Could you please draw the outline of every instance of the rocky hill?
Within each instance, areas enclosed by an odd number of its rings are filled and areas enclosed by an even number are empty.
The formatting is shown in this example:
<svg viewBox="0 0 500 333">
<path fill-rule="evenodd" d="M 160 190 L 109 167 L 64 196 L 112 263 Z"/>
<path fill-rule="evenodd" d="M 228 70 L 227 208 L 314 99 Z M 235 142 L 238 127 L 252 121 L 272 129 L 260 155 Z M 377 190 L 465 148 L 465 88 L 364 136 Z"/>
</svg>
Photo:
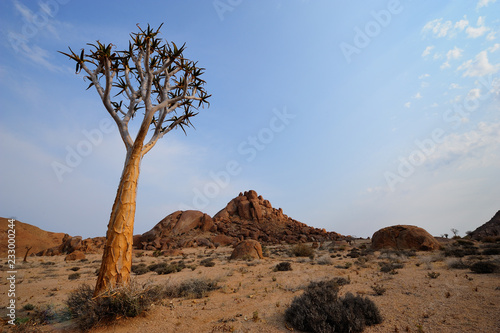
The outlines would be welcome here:
<svg viewBox="0 0 500 333">
<path fill-rule="evenodd" d="M 489 237 L 496 238 L 500 237 L 500 211 L 498 211 L 491 219 L 491 220 L 485 223 L 473 231 L 469 236 L 473 239 L 478 240 L 482 240 L 486 237 Z"/>
<path fill-rule="evenodd" d="M 16 251 L 16 257 L 23 257 L 28 247 L 31 247 L 30 253 L 35 253 L 60 244 L 65 234 L 61 233 L 48 232 L 30 224 L 24 223 L 16 220 L 14 223 L 15 227 Z M 0 248 L 0 257 L 6 257 L 8 249 L 6 245 L 8 240 L 8 236 L 7 232 L 8 226 L 8 218 L 0 218 L 0 244 L 5 245 Z"/>
<path fill-rule="evenodd" d="M 244 239 L 253 239 L 265 244 L 292 243 L 314 241 L 318 242 L 337 239 L 342 235 L 322 229 L 313 228 L 293 219 L 284 214 L 281 208 L 277 209 L 272 207 L 271 203 L 260 196 L 255 191 L 251 190 L 240 194 L 229 202 L 226 207 L 217 213 L 213 218 L 199 211 L 177 211 L 167 216 L 152 229 L 142 235 L 134 237 L 134 245 L 138 248 L 152 250 L 168 250 L 186 247 L 201 246 L 214 247 L 212 246 L 235 244 Z"/>
<path fill-rule="evenodd" d="M 339 234 L 321 229 L 314 228 L 293 219 L 284 214 L 281 208 L 273 208 L 270 202 L 252 190 L 240 194 L 229 202 L 226 206 L 213 217 L 197 210 L 177 211 L 168 215 L 158 223 L 149 231 L 141 235 L 134 235 L 134 245 L 135 249 L 170 251 L 177 251 L 181 248 L 203 246 L 212 248 L 221 245 L 235 245 L 245 239 L 256 240 L 263 244 L 295 243 L 302 242 L 320 242 L 343 238 Z M 25 246 L 32 246 L 31 253 L 39 255 L 58 255 L 67 254 L 77 251 L 85 253 L 96 253 L 103 249 L 105 242 L 105 237 L 99 237 L 84 239 L 80 236 L 72 237 L 66 234 L 46 232 L 36 227 L 16 221 L 16 236 L 17 248 L 23 250 L 16 255 L 24 255 Z M 6 231 L 7 225 L 7 219 L 0 218 L 0 224 L 1 230 Z M 1 232 L 0 239 L 5 245 L 7 241 L 7 232 Z M 6 248 L 3 248 L 0 256 L 6 256 Z"/>
</svg>

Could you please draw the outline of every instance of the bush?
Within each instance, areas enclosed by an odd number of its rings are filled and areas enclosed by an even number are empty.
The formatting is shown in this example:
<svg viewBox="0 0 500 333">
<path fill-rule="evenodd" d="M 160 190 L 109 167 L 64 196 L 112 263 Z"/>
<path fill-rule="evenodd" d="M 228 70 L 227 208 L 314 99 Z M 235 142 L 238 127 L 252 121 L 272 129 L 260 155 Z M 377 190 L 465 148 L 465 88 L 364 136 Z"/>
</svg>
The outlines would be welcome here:
<svg viewBox="0 0 500 333">
<path fill-rule="evenodd" d="M 193 298 L 202 298 L 206 296 L 208 292 L 219 289 L 216 281 L 205 279 L 190 279 L 192 280 L 185 281 L 178 285 L 174 286 L 167 286 L 164 292 L 164 296 L 176 298 L 178 297 Z"/>
<path fill-rule="evenodd" d="M 147 266 L 143 263 L 136 265 L 132 265 L 131 267 L 131 271 L 137 275 L 140 275 L 148 273 L 150 271 Z"/>
<path fill-rule="evenodd" d="M 200 263 L 201 266 L 207 267 L 211 267 L 215 266 L 215 262 L 213 260 L 215 259 L 211 258 L 208 258 L 203 260 Z"/>
<path fill-rule="evenodd" d="M 81 267 L 74 267 L 70 268 L 70 270 L 75 271 L 75 272 L 81 269 L 79 268 Z"/>
<path fill-rule="evenodd" d="M 440 273 L 436 272 L 428 272 L 427 276 L 432 279 L 435 279 L 439 277 L 440 275 Z"/>
<path fill-rule="evenodd" d="M 290 271 L 292 270 L 291 263 L 289 262 L 283 262 L 279 263 L 275 266 L 274 271 Z"/>
<path fill-rule="evenodd" d="M 396 268 L 397 269 L 400 269 L 404 267 L 404 264 L 402 263 L 390 262 L 392 263 L 385 262 L 381 262 L 379 263 L 380 267 L 380 271 L 386 273 L 390 273 L 388 272 L 395 273 Z"/>
<path fill-rule="evenodd" d="M 380 285 L 376 284 L 371 287 L 373 291 L 374 291 L 376 295 L 382 295 L 386 292 L 386 288 Z"/>
<path fill-rule="evenodd" d="M 487 248 L 482 251 L 482 255 L 500 255 L 500 248 Z"/>
<path fill-rule="evenodd" d="M 447 261 L 447 264 L 449 268 L 458 269 L 466 269 L 470 267 L 470 266 L 461 259 L 452 259 Z"/>
<path fill-rule="evenodd" d="M 80 276 L 80 273 L 73 273 L 69 275 L 68 278 L 70 280 L 74 280 L 80 278 L 81 274 Z"/>
<path fill-rule="evenodd" d="M 314 255 L 314 250 L 312 247 L 308 246 L 305 244 L 298 244 L 294 246 L 293 246 L 291 250 L 292 254 L 297 257 L 313 257 Z"/>
<path fill-rule="evenodd" d="M 370 299 L 348 293 L 342 298 L 337 297 L 340 286 L 337 279 L 326 281 L 312 282 L 301 296 L 295 297 L 290 306 L 285 313 L 285 320 L 298 330 L 312 332 L 361 332 L 366 326 L 370 326 L 382 322 L 382 318 L 377 307 Z"/>
<path fill-rule="evenodd" d="M 29 303 L 23 306 L 23 308 L 24 310 L 29 311 L 34 309 L 36 307 L 33 304 Z"/>
<path fill-rule="evenodd" d="M 147 267 L 148 271 L 153 271 L 160 275 L 175 273 L 180 271 L 186 267 L 185 263 L 182 261 L 178 261 L 180 262 L 174 262 L 170 264 L 165 263 L 165 262 L 157 264 L 152 264 Z"/>
<path fill-rule="evenodd" d="M 71 293 L 66 301 L 66 304 L 70 311 L 71 315 L 75 320 L 79 328 L 84 331 L 90 330 L 92 328 L 116 319 L 122 317 L 134 317 L 146 311 L 154 302 L 158 301 L 162 294 L 159 291 L 159 287 L 146 288 L 146 286 L 138 287 L 134 282 L 130 286 L 116 289 L 106 293 L 100 297 L 96 298 L 93 297 L 93 289 L 88 285 L 82 285 L 76 290 Z"/>
<path fill-rule="evenodd" d="M 486 261 L 480 261 L 471 265 L 470 268 L 473 272 L 481 274 L 493 273 L 494 272 L 498 269 L 498 265 L 492 262 Z"/>
</svg>

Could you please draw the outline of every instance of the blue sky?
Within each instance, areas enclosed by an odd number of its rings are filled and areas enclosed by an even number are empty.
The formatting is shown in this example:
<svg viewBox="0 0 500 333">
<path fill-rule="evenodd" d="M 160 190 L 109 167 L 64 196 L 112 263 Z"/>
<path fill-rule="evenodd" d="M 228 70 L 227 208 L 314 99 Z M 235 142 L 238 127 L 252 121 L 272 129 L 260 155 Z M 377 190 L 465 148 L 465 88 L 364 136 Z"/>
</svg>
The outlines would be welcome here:
<svg viewBox="0 0 500 333">
<path fill-rule="evenodd" d="M 127 45 L 129 34 L 150 23 L 154 28 L 164 22 L 162 37 L 177 44 L 187 43 L 186 56 L 205 68 L 206 90 L 212 94 L 210 106 L 193 119 L 196 130 L 169 132 L 142 160 L 138 192 L 135 233 L 144 233 L 168 214 L 180 209 L 197 209 L 213 215 L 241 191 L 253 189 L 288 215 L 311 226 L 364 237 L 387 225 L 417 224 L 435 235 L 450 233 L 450 228 L 457 228 L 462 235 L 489 220 L 500 208 L 500 17 L 500 1 L 371 1 L 367 3 L 348 1 L 257 1 L 239 0 L 138 2 L 53 0 L 35 1 L 8 0 L 0 2 L 0 97 L 2 104 L 0 115 L 0 216 L 13 217 L 47 230 L 85 236 L 104 236 L 125 156 L 124 146 L 94 90 L 85 91 L 88 83 L 74 73 L 74 64 L 56 51 L 78 50 L 97 40 L 121 47 Z M 65 172 L 57 171 L 56 165 L 66 165 Z"/>
</svg>

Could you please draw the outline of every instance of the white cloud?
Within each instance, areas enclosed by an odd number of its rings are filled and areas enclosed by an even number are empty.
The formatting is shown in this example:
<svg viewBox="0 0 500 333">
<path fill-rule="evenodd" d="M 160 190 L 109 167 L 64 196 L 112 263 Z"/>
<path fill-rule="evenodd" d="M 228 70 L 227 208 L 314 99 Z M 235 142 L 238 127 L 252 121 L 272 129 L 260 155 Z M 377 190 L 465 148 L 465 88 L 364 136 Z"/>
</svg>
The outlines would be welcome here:
<svg viewBox="0 0 500 333">
<path fill-rule="evenodd" d="M 497 1 L 495 0 L 479 0 L 477 4 L 477 9 L 488 6 L 490 2 L 491 3 L 495 3 Z"/>
<path fill-rule="evenodd" d="M 440 106 L 439 105 L 439 104 L 435 102 L 436 103 L 431 104 L 430 107 L 433 108 Z"/>
<path fill-rule="evenodd" d="M 449 60 L 453 59 L 457 59 L 462 56 L 463 50 L 463 49 L 458 48 L 455 46 L 453 50 L 448 51 L 447 55 L 447 59 Z"/>
<path fill-rule="evenodd" d="M 469 21 L 466 18 L 466 16 L 463 17 L 465 18 L 461 20 L 456 22 L 454 26 L 454 28 L 459 30 L 462 31 L 469 25 Z"/>
<path fill-rule="evenodd" d="M 457 48 L 456 45 L 453 49 L 448 51 L 446 55 L 447 61 L 443 63 L 440 67 L 441 70 L 452 67 L 451 66 L 449 62 L 449 61 L 453 59 L 457 59 L 461 57 L 463 52 L 463 49 Z"/>
<path fill-rule="evenodd" d="M 423 52 L 421 56 L 424 57 L 428 56 L 434 48 L 434 46 L 427 46 L 425 50 Z"/>
<path fill-rule="evenodd" d="M 451 83 L 449 87 L 449 89 L 458 89 L 460 88 L 459 84 L 453 83 Z"/>
<path fill-rule="evenodd" d="M 463 70 L 464 72 L 463 76 L 466 77 L 468 76 L 473 77 L 478 77 L 490 74 L 496 73 L 500 68 L 500 64 L 493 65 L 489 63 L 486 49 L 478 54 L 476 56 L 473 60 L 468 60 L 458 67 L 458 70 Z"/>
<path fill-rule="evenodd" d="M 421 99 L 422 97 L 422 96 L 419 91 L 418 93 L 417 91 L 416 95 L 413 96 L 414 99 Z"/>
<path fill-rule="evenodd" d="M 459 168 L 468 168 L 482 166 L 490 166 L 499 164 L 500 160 L 497 153 L 500 143 L 500 123 L 492 123 L 480 122 L 475 130 L 459 134 L 453 133 L 445 137 L 442 143 L 437 146 L 435 151 L 429 155 L 427 161 L 435 167 L 458 163 Z"/>
<path fill-rule="evenodd" d="M 435 53 L 433 56 L 433 60 L 437 60 L 442 58 L 443 56 L 443 55 L 439 53 Z"/>
<path fill-rule="evenodd" d="M 498 43 L 497 43 L 492 46 L 493 47 L 488 48 L 488 50 L 491 54 L 492 53 L 500 49 L 500 44 Z"/>
<path fill-rule="evenodd" d="M 491 32 L 487 35 L 486 39 L 491 41 L 496 39 L 496 32 L 493 31 Z"/>
<path fill-rule="evenodd" d="M 422 79 L 430 77 L 430 74 L 426 74 L 428 73 L 424 74 L 423 74 L 418 77 L 420 79 Z"/>
<path fill-rule="evenodd" d="M 441 70 L 451 67 L 451 66 L 448 61 L 447 61 L 443 63 L 440 67 Z"/>
<path fill-rule="evenodd" d="M 440 19 L 436 19 L 428 22 L 423 26 L 422 32 L 426 33 L 430 31 L 434 36 L 438 38 L 445 37 L 453 26 L 452 22 L 448 21 L 442 22 L 443 20 L 441 17 Z"/>
<path fill-rule="evenodd" d="M 479 16 L 477 23 L 477 27 L 473 27 L 471 26 L 467 27 L 466 32 L 469 38 L 477 38 L 483 35 L 487 32 L 487 31 L 492 30 L 484 25 L 484 17 Z"/>
<path fill-rule="evenodd" d="M 408 102 L 403 105 L 407 108 L 410 108 L 411 104 L 411 102 Z"/>
</svg>

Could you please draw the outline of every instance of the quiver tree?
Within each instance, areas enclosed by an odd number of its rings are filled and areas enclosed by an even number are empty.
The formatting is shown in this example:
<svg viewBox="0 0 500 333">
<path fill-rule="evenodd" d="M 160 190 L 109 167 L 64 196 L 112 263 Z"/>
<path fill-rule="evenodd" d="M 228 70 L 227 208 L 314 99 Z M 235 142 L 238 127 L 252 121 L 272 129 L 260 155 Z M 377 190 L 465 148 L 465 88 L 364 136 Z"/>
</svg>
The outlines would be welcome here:
<svg viewBox="0 0 500 333">
<path fill-rule="evenodd" d="M 197 67 L 197 63 L 183 57 L 185 44 L 178 48 L 175 43 L 161 40 L 158 36 L 161 26 L 155 30 L 148 25 L 147 29 L 131 34 L 128 49 L 116 52 L 114 44 L 103 44 L 98 41 L 94 44 L 88 44 L 92 50 L 86 52 L 83 48 L 79 55 L 70 49 L 70 53 L 60 52 L 76 62 L 76 73 L 84 71 L 90 83 L 89 88 L 94 87 L 99 95 L 105 108 L 116 123 L 126 149 L 126 156 L 123 170 L 110 216 L 102 262 L 93 296 L 98 296 L 107 291 L 129 283 L 132 259 L 133 231 L 136 203 L 137 186 L 142 158 L 165 134 L 179 127 L 185 132 L 185 127 L 191 126 L 191 118 L 197 115 L 197 110 L 205 105 L 209 96 L 204 89 L 205 81 L 200 78 L 205 69 Z M 140 125 L 134 140 L 129 130 L 129 122 L 135 118 L 140 120 Z"/>
</svg>

